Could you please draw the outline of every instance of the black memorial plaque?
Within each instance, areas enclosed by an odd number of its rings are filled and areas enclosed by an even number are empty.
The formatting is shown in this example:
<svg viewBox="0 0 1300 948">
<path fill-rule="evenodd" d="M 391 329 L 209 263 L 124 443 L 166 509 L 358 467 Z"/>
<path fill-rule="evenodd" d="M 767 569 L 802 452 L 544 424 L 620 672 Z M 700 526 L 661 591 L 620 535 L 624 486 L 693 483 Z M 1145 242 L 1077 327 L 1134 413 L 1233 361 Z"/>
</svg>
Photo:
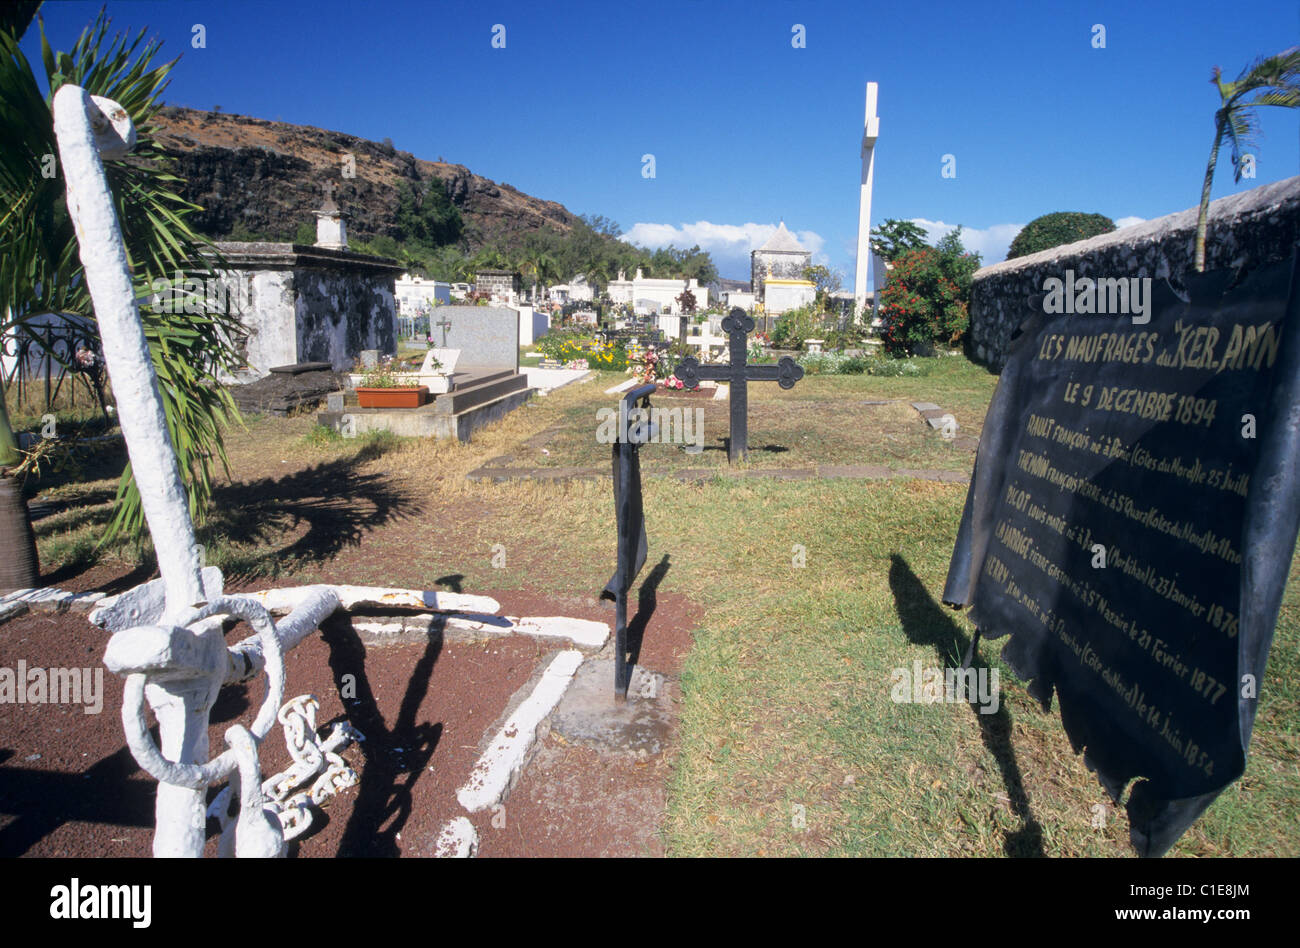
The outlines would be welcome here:
<svg viewBox="0 0 1300 948">
<path fill-rule="evenodd" d="M 970 606 L 970 617 L 985 638 L 1009 637 L 1002 656 L 1046 709 L 1056 692 L 1066 733 L 1117 803 L 1129 781 L 1140 777 L 1127 802 L 1133 845 L 1146 856 L 1164 853 L 1226 786 L 1242 774 L 1269 647 L 1300 521 L 1300 333 L 1296 261 L 1258 269 L 1234 283 L 1234 273 L 1188 275 L 1188 301 L 1180 298 L 1160 279 L 1150 281 L 1145 315 L 1045 315 L 1041 298 L 1015 341 L 987 416 L 944 596 L 949 605 Z"/>
</svg>

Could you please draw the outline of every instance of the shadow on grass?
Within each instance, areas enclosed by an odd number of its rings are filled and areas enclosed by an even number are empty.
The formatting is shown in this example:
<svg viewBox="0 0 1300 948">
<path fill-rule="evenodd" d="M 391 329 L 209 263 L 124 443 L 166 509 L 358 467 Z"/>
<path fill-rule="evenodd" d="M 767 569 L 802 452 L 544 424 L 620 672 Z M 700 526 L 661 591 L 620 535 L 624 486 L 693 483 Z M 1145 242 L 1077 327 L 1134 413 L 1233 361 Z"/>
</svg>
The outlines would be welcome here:
<svg viewBox="0 0 1300 948">
<path fill-rule="evenodd" d="M 359 745 L 365 761 L 354 806 L 337 852 L 337 856 L 394 857 L 402 854 L 397 840 L 412 811 L 412 788 L 424 773 L 441 739 L 443 724 L 417 723 L 418 710 L 428 692 L 430 678 L 443 646 L 442 632 L 432 630 L 420 658 L 413 667 L 396 717 L 391 727 L 387 726 L 366 673 L 366 650 L 352 626 L 349 616 L 336 614 L 321 625 L 322 637 L 330 650 L 329 665 L 342 694 L 354 691 L 355 696 L 344 698 L 347 720 L 365 736 Z"/>
<path fill-rule="evenodd" d="M 892 554 L 889 579 L 897 612 L 906 635 L 913 644 L 933 648 L 939 661 L 947 667 L 958 667 L 970 646 L 970 639 L 931 596 L 903 557 Z M 1041 827 L 1034 816 L 1023 782 L 1011 736 L 1011 720 L 1005 704 L 1000 703 L 996 713 L 985 714 L 973 703 L 971 709 L 979 726 L 983 744 L 997 763 L 1014 814 L 1021 822 L 1021 828 L 1005 837 L 1004 849 L 1008 856 L 1043 856 Z M 989 669 L 987 663 L 975 656 L 969 666 L 977 671 Z"/>
<path fill-rule="evenodd" d="M 410 515 L 419 505 L 416 495 L 394 484 L 386 474 L 358 472 L 357 467 L 385 452 L 383 443 L 366 444 L 357 454 L 331 461 L 279 478 L 269 478 L 217 488 L 213 500 L 214 516 L 204 529 L 204 535 L 238 547 L 254 547 L 256 552 L 227 551 L 220 564 L 228 581 L 246 581 L 330 560 L 345 548 L 359 546 L 367 533 Z M 307 531 L 287 546 L 279 546 L 286 535 L 300 530 L 305 524 Z"/>
<path fill-rule="evenodd" d="M 62 532 L 74 530 L 86 524 L 104 525 L 112 515 L 112 509 L 104 505 L 112 504 L 116 497 L 117 489 L 115 485 L 86 489 L 75 496 L 67 498 L 61 497 L 38 501 L 29 499 L 28 506 L 34 530 L 38 538 L 56 531 Z"/>
</svg>

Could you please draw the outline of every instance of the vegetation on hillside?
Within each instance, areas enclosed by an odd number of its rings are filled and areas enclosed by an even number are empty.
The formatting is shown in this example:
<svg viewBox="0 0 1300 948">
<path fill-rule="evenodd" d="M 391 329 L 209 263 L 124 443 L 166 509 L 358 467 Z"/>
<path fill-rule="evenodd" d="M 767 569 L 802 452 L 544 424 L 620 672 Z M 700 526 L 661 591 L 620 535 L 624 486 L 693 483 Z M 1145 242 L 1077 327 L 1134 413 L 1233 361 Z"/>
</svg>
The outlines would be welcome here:
<svg viewBox="0 0 1300 948">
<path fill-rule="evenodd" d="M 505 269 L 520 272 L 526 285 L 562 283 L 581 275 L 594 285 L 603 286 L 623 272 L 630 279 L 639 267 L 646 277 L 683 279 L 696 278 L 703 286 L 717 278 L 717 270 L 710 254 L 697 245 L 683 250 L 672 246 L 652 250 L 627 243 L 615 223 L 599 216 L 584 216 L 567 232 L 548 227 L 530 233 L 514 244 L 500 239 L 471 252 L 453 224 L 454 205 L 447 210 L 438 202 L 429 216 L 442 228 L 410 229 L 412 236 L 399 240 L 385 236 L 352 244 L 357 249 L 399 259 L 413 272 L 425 277 L 449 281 L 469 281 L 479 269 Z M 421 240 L 420 233 L 431 235 Z"/>
</svg>

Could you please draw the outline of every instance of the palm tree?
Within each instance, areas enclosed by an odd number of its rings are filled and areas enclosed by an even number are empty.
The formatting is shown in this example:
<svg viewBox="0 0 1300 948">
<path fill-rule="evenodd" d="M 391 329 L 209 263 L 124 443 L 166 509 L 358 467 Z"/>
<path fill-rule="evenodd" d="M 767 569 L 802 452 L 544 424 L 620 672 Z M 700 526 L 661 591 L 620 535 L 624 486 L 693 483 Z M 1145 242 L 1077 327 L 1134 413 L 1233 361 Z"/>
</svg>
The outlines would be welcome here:
<svg viewBox="0 0 1300 948">
<path fill-rule="evenodd" d="M 1221 95 L 1221 105 L 1215 114 L 1215 135 L 1205 175 L 1197 223 L 1194 266 L 1198 273 L 1205 270 L 1205 244 L 1211 188 L 1220 146 L 1226 135 L 1230 140 L 1235 182 L 1241 182 L 1244 149 L 1254 147 L 1253 136 L 1258 127 L 1253 109 L 1257 106 L 1300 107 L 1300 47 L 1293 47 L 1273 56 L 1261 58 L 1252 63 L 1234 81 L 1224 84 L 1219 66 L 1213 67 L 1211 80 Z"/>
<path fill-rule="evenodd" d="M 106 40 L 109 21 L 102 11 L 67 53 L 53 51 L 40 24 L 45 93 L 18 43 L 35 13 L 36 4 L 26 4 L 16 16 L 9 7 L 0 21 L 0 134 L 5 142 L 0 157 L 0 334 L 23 333 L 32 317 L 47 313 L 77 314 L 93 318 L 93 305 L 83 278 L 75 233 L 66 208 L 65 184 L 56 167 L 52 176 L 45 157 L 57 155 L 50 103 L 59 86 L 71 82 L 120 104 L 132 117 L 138 140 L 130 159 L 105 160 L 105 172 L 121 226 L 138 298 L 147 298 L 157 280 L 171 281 L 178 272 L 193 277 L 213 276 L 223 263 L 211 244 L 193 232 L 185 218 L 197 209 L 174 190 L 178 179 L 166 171 L 166 157 L 153 139 L 153 124 L 173 61 L 153 66 L 159 42 L 144 43 L 144 29 L 132 41 L 120 34 Z M 238 415 L 230 395 L 215 382 L 221 373 L 236 370 L 242 362 L 235 348 L 244 331 L 236 314 L 170 312 L 171 307 L 142 307 L 141 315 L 193 516 L 202 517 L 211 494 L 212 466 L 226 461 L 220 428 Z M 119 484 L 114 517 L 101 540 L 120 535 L 140 536 L 145 526 L 139 496 L 128 464 Z M 13 430 L 0 406 L 0 466 L 13 461 Z M 10 524 L 0 523 L 0 548 L 6 548 Z"/>
<path fill-rule="evenodd" d="M 554 282 L 556 267 L 555 261 L 549 254 L 542 250 L 530 250 L 524 252 L 520 262 L 521 275 L 526 279 L 531 278 L 533 300 L 536 300 L 538 283 L 545 287 Z"/>
</svg>

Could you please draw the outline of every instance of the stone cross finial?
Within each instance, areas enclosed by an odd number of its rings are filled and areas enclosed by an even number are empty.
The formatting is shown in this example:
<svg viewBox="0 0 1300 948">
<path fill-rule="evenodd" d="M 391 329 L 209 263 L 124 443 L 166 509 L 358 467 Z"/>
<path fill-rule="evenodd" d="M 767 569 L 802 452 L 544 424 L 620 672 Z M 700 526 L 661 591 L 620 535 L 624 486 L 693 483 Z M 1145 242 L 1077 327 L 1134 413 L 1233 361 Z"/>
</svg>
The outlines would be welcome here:
<svg viewBox="0 0 1300 948">
<path fill-rule="evenodd" d="M 321 213 L 334 214 L 340 213 L 340 209 L 335 201 L 335 197 L 337 186 L 333 180 L 327 179 L 324 185 L 324 201 L 320 209 Z"/>
</svg>

